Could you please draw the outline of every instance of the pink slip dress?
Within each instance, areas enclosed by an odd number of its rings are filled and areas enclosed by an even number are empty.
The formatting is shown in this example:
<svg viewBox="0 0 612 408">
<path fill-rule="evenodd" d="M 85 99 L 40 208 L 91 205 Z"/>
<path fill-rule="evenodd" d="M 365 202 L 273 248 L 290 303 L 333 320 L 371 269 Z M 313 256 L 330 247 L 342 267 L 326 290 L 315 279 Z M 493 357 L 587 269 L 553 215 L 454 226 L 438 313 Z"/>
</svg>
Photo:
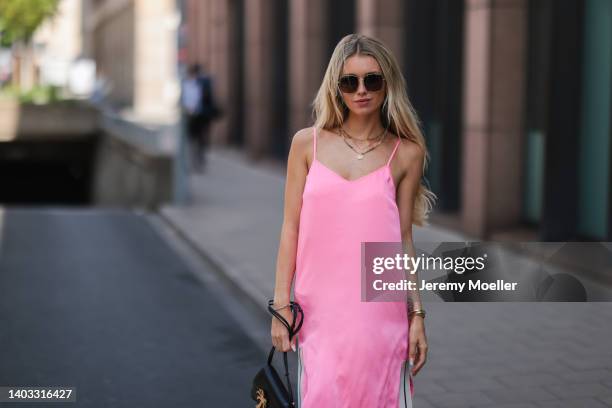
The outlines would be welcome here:
<svg viewBox="0 0 612 408">
<path fill-rule="evenodd" d="M 348 180 L 316 159 L 317 129 L 313 127 L 313 160 L 307 175 L 303 193 L 296 258 L 294 297 L 304 310 L 304 323 L 297 337 L 298 367 L 298 390 L 296 398 L 300 408 L 411 408 L 414 393 L 413 378 L 409 375 L 408 360 L 409 321 L 407 304 L 402 302 L 361 302 L 361 242 L 402 242 L 399 212 L 396 202 L 396 188 L 390 166 L 391 161 L 401 141 L 400 136 L 386 164 L 369 173 L 352 180 Z"/>
</svg>

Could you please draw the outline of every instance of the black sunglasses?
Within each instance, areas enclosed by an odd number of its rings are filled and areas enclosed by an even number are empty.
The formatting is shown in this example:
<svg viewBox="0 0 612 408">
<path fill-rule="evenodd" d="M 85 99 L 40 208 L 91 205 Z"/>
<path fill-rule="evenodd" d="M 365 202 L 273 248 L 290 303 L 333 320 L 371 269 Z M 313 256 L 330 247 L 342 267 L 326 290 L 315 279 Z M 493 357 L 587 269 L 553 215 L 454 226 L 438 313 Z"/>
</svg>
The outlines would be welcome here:
<svg viewBox="0 0 612 408">
<path fill-rule="evenodd" d="M 374 92 L 381 90 L 383 86 L 385 79 L 381 73 L 367 73 L 363 78 L 364 85 L 367 91 Z M 339 81 L 339 87 L 342 92 L 347 93 L 352 93 L 356 92 L 359 86 L 359 76 L 352 74 L 348 74 L 342 76 Z"/>
</svg>

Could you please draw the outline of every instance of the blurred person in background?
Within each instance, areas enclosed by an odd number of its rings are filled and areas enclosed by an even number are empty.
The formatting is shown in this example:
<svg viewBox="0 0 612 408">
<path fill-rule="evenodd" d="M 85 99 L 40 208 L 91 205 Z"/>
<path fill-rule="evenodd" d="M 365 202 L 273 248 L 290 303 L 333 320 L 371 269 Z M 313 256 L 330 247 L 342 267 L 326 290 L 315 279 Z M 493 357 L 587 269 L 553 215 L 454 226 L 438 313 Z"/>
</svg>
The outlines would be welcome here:
<svg viewBox="0 0 612 408">
<path fill-rule="evenodd" d="M 195 63 L 189 66 L 186 77 L 183 82 L 181 96 L 181 105 L 186 125 L 192 168 L 200 172 L 203 171 L 206 165 L 206 150 L 209 144 L 209 137 L 210 125 L 215 116 L 216 111 L 213 99 L 212 79 L 204 72 L 200 64 Z"/>
<path fill-rule="evenodd" d="M 95 104 L 100 106 L 104 106 L 107 102 L 107 98 L 113 88 L 112 82 L 108 79 L 103 69 L 99 68 L 101 69 L 96 70 L 96 77 L 94 83 L 92 92 L 90 96 L 90 101 Z"/>
</svg>

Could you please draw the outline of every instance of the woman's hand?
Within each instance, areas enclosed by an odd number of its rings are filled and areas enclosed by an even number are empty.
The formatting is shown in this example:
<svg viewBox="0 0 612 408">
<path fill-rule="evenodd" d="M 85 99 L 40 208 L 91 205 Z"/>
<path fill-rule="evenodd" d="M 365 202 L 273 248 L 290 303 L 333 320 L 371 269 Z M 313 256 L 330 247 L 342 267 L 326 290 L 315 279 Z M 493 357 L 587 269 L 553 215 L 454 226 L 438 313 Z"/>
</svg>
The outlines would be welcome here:
<svg viewBox="0 0 612 408">
<path fill-rule="evenodd" d="M 410 331 L 409 336 L 410 340 L 409 345 L 409 359 L 412 363 L 412 376 L 416 375 L 424 364 L 426 360 L 428 347 L 427 344 L 424 323 L 424 318 L 418 315 L 414 315 L 410 322 Z"/>
<path fill-rule="evenodd" d="M 295 335 L 292 340 L 290 345 L 289 338 L 289 332 L 285 326 L 277 317 L 273 316 L 272 318 L 271 331 L 272 342 L 276 350 L 283 352 L 289 351 L 290 348 L 295 351 Z M 284 308 L 279 310 L 278 309 L 278 313 L 287 320 L 287 321 L 291 326 L 293 323 L 293 314 L 288 306 Z"/>
</svg>

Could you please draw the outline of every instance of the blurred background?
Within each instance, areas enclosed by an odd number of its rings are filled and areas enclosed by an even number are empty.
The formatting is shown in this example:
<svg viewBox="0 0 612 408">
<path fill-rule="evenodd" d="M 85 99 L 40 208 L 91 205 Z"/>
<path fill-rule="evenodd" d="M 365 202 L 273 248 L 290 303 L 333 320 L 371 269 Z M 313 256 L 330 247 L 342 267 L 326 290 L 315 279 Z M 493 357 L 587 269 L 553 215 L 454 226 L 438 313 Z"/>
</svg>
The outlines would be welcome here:
<svg viewBox="0 0 612 408">
<path fill-rule="evenodd" d="M 0 322 L 0 385 L 78 384 L 78 406 L 195 406 L 206 398 L 232 406 L 248 406 L 248 386 L 270 345 L 266 299 L 272 297 L 282 213 L 285 164 L 293 133 L 313 123 L 311 104 L 336 43 L 345 35 L 357 31 L 383 40 L 397 57 L 407 82 L 407 92 L 419 116 L 431 156 L 425 178 L 438 199 L 429 227 L 415 229 L 415 239 L 427 241 L 580 241 L 610 249 L 612 237 L 612 151 L 610 119 L 612 83 L 612 1 L 603 0 L 1 0 L 0 5 Z M 611 310 L 606 304 L 573 306 L 516 304 L 479 306 L 431 304 L 432 361 L 416 381 L 418 407 L 475 406 L 612 406 L 612 354 L 599 340 L 609 337 Z M 558 257 L 555 268 L 577 274 L 587 288 L 609 295 L 612 279 L 609 259 L 584 250 Z M 192 90 L 208 96 L 219 112 L 202 123 L 189 110 Z M 529 357 L 507 362 L 499 348 Z M 453 338 L 461 357 L 447 348 L 447 338 Z M 479 317 L 457 327 L 466 312 Z M 200 76 L 188 74 L 197 63 Z M 571 353 L 582 362 L 566 361 Z"/>
<path fill-rule="evenodd" d="M 227 1 L 165 0 L 141 1 L 100 0 L 4 1 L 0 77 L 3 88 L 3 151 L 13 141 L 32 133 L 77 132 L 77 125 L 48 113 L 63 99 L 81 97 L 112 108 L 116 120 L 131 130 L 133 124 L 143 126 L 156 146 L 171 151 L 175 140 L 159 141 L 178 136 L 167 128 L 178 121 L 179 86 L 188 64 L 200 63 L 213 79 L 215 95 L 225 114 L 211 126 L 211 144 L 241 151 L 252 162 L 268 159 L 284 164 L 292 134 L 312 123 L 310 105 L 336 42 L 345 34 L 358 31 L 381 38 L 397 56 L 407 81 L 409 96 L 421 118 L 432 158 L 425 177 L 439 198 L 434 221 L 480 238 L 602 241 L 612 237 L 610 174 L 610 3 L 605 0 L 573 1 L 351 1 Z M 90 171 L 84 184 L 101 183 L 95 191 L 111 195 L 112 176 L 99 180 L 105 166 Z M 26 202 L 28 194 L 16 188 L 2 191 L 3 202 Z M 159 197 L 151 197 L 150 204 L 158 204 L 175 186 L 157 186 Z M 98 204 L 103 198 L 82 193 L 81 203 Z M 16 95 L 22 103 L 20 116 L 8 97 Z M 82 117 L 82 133 L 104 125 L 87 123 Z M 42 201 L 54 199 L 39 193 Z M 37 121 L 42 115 L 52 123 Z M 70 114 L 67 108 L 54 114 Z"/>
</svg>

